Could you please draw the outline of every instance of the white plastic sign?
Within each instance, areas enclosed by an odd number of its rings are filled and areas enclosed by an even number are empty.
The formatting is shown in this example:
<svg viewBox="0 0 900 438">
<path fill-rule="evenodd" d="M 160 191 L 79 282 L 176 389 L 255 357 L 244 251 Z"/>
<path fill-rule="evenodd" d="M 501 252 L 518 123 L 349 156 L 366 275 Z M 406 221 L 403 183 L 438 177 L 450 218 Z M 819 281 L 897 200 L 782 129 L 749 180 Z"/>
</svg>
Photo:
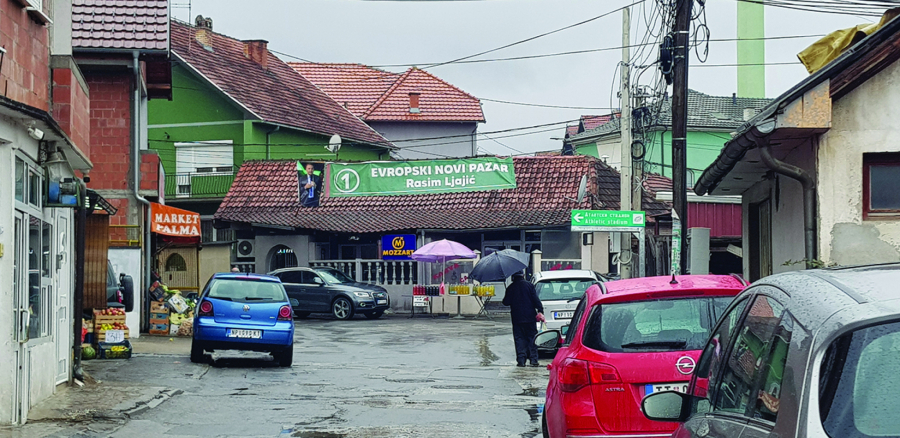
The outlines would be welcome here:
<svg viewBox="0 0 900 438">
<path fill-rule="evenodd" d="M 107 330 L 106 333 L 106 338 L 105 342 L 112 343 L 120 343 L 124 341 L 124 330 Z"/>
</svg>

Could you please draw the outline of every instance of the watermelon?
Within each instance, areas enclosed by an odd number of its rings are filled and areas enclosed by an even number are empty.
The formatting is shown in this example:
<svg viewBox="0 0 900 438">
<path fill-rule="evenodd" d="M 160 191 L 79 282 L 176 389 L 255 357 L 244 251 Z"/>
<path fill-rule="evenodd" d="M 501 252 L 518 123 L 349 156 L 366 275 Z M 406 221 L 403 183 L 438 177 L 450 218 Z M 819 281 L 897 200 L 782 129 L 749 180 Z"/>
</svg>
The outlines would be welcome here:
<svg viewBox="0 0 900 438">
<path fill-rule="evenodd" d="M 82 349 L 82 359 L 87 360 L 95 359 L 97 354 L 95 349 L 91 346 L 84 346 Z"/>
</svg>

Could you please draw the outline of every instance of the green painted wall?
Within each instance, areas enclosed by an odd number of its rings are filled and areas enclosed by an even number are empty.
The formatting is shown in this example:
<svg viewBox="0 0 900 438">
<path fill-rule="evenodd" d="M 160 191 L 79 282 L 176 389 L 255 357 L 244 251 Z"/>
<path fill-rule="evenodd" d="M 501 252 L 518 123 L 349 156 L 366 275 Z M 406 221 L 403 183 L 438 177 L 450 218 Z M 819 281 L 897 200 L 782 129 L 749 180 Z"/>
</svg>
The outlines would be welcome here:
<svg viewBox="0 0 900 438">
<path fill-rule="evenodd" d="M 167 175 L 174 175 L 176 171 L 174 143 L 185 142 L 231 140 L 234 145 L 234 166 L 240 166 L 245 160 L 286 159 L 325 161 L 357 161 L 390 159 L 386 150 L 365 145 L 344 144 L 337 157 L 324 149 L 330 137 L 283 127 L 273 132 L 267 136 L 275 127 L 255 119 L 213 87 L 196 77 L 181 65 L 174 65 L 173 70 L 173 101 L 151 100 L 148 105 L 148 120 L 150 126 L 148 132 L 149 148 L 157 150 Z"/>
<path fill-rule="evenodd" d="M 737 5 L 737 61 L 740 66 L 737 69 L 738 84 L 737 93 L 738 97 L 759 98 L 765 98 L 765 65 L 765 39 L 765 28 L 764 21 L 765 11 L 762 2 L 757 3 L 744 1 L 739 1 Z"/>
</svg>

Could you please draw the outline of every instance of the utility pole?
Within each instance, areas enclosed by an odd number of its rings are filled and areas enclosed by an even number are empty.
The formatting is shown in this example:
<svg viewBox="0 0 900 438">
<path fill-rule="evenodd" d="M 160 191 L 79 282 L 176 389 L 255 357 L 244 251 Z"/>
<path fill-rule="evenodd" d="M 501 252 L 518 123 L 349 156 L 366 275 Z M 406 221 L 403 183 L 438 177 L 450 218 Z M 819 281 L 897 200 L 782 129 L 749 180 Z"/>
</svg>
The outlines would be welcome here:
<svg viewBox="0 0 900 438">
<path fill-rule="evenodd" d="M 686 150 L 688 99 L 689 34 L 692 8 L 692 0 L 676 0 L 675 35 L 675 55 L 673 61 L 672 131 L 673 195 L 673 207 L 680 220 L 679 234 L 682 238 L 678 249 L 673 248 L 673 253 L 679 254 L 678 269 L 674 274 L 684 274 L 686 265 L 685 237 L 688 224 L 687 210 L 686 159 Z"/>
<path fill-rule="evenodd" d="M 630 8 L 623 9 L 622 65 L 620 99 L 621 97 L 620 135 L 621 139 L 620 168 L 620 210 L 627 210 L 632 208 L 632 182 L 633 178 L 632 171 L 632 117 L 630 89 Z M 625 279 L 632 277 L 633 256 L 631 249 L 631 241 L 632 237 L 630 232 L 621 232 L 621 245 L 619 254 L 620 266 L 620 278 Z"/>
</svg>

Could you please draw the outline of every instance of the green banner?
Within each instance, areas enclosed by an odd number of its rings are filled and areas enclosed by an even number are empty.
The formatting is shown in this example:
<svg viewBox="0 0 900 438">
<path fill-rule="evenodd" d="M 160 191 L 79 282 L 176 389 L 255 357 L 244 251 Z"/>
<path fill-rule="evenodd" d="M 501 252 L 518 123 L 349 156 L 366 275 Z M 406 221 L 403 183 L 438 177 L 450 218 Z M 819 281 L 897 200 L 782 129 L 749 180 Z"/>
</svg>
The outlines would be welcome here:
<svg viewBox="0 0 900 438">
<path fill-rule="evenodd" d="M 327 196 L 336 197 L 406 195 L 495 190 L 516 188 L 515 172 L 512 158 L 485 157 L 465 159 L 357 163 L 328 163 L 326 173 L 328 179 Z"/>
<path fill-rule="evenodd" d="M 572 210 L 571 223 L 571 229 L 574 231 L 629 231 L 629 229 L 639 229 L 645 227 L 645 212 L 641 211 L 623 211 L 601 210 Z"/>
</svg>

